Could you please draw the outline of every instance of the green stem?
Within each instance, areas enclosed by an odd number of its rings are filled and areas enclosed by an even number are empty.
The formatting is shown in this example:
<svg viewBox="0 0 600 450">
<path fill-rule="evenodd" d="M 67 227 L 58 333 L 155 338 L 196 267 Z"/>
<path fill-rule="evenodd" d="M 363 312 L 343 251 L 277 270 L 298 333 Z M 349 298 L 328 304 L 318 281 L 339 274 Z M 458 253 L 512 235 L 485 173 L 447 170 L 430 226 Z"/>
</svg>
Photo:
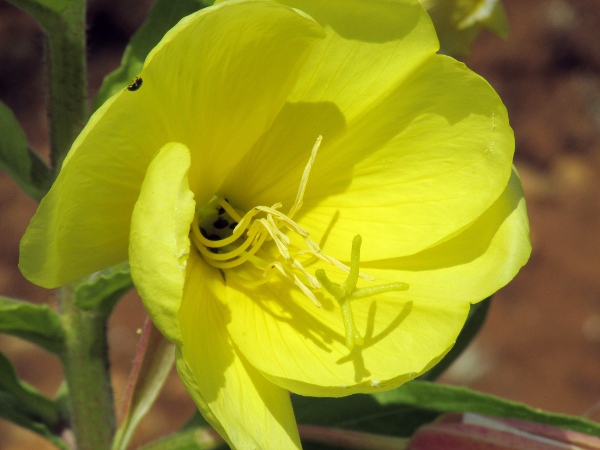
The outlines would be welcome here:
<svg viewBox="0 0 600 450">
<path fill-rule="evenodd" d="M 58 290 L 61 308 L 61 316 L 65 332 L 65 351 L 62 359 L 65 376 L 69 392 L 69 406 L 76 443 L 79 449 L 94 450 L 105 450 L 111 447 L 115 426 L 112 390 L 110 383 L 106 336 L 106 316 L 97 312 L 81 310 L 73 302 L 73 291 L 71 287 L 63 287 Z"/>
<path fill-rule="evenodd" d="M 38 0 L 8 0 L 33 16 L 45 32 L 49 104 L 51 161 L 55 174 L 59 171 L 66 154 L 87 120 L 87 84 L 85 38 L 85 0 L 56 1 L 48 5 Z"/>
<path fill-rule="evenodd" d="M 85 45 L 85 1 L 76 0 L 70 2 L 61 14 L 57 24 L 62 30 L 47 30 L 46 38 L 48 53 L 48 77 L 51 155 L 52 165 L 56 173 L 60 170 L 63 161 L 72 144 L 86 123 L 87 117 L 87 89 Z"/>
</svg>

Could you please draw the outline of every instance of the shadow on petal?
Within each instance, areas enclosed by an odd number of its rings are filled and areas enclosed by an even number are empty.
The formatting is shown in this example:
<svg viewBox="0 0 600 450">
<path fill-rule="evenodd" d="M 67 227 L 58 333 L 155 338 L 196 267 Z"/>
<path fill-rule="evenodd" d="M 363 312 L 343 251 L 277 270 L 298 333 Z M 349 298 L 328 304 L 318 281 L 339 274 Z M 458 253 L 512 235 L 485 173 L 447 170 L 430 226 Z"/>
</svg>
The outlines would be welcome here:
<svg viewBox="0 0 600 450">
<path fill-rule="evenodd" d="M 361 382 L 363 378 L 367 378 L 372 374 L 364 367 L 364 360 L 362 356 L 362 351 L 376 344 L 384 339 L 403 322 L 413 309 L 413 302 L 408 302 L 402 306 L 397 315 L 386 327 L 386 328 L 375 336 L 372 335 L 375 327 L 375 320 L 377 308 L 377 301 L 372 301 L 369 307 L 367 323 L 367 330 L 364 337 L 364 345 L 355 347 L 348 355 L 338 360 L 336 364 L 343 364 L 349 361 L 353 362 L 356 374 L 355 379 L 357 383 Z"/>
<path fill-rule="evenodd" d="M 514 169 L 513 170 L 508 185 L 496 202 L 491 206 L 473 223 L 457 235 L 435 246 L 410 256 L 364 263 L 364 268 L 393 268 L 398 270 L 417 271 L 425 271 L 466 264 L 484 255 L 490 246 L 499 228 L 517 208 L 523 199 L 523 193 L 520 187 L 519 177 Z"/>
</svg>

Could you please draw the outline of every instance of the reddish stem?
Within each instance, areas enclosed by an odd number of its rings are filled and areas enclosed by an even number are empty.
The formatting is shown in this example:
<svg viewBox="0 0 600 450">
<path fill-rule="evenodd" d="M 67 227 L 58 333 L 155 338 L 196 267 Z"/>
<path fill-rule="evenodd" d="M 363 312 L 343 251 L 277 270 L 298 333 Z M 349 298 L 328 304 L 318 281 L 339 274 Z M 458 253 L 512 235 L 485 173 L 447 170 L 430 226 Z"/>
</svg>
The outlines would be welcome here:
<svg viewBox="0 0 600 450">
<path fill-rule="evenodd" d="M 136 348 L 136 352 L 127 383 L 124 400 L 122 406 L 119 418 L 119 426 L 123 423 L 129 412 L 131 406 L 133 395 L 137 382 L 144 357 L 145 353 L 147 349 L 154 326 L 149 317 L 147 315 L 142 329 L 140 339 Z"/>
<path fill-rule="evenodd" d="M 339 429 L 310 425 L 298 425 L 300 435 L 303 440 L 331 445 L 341 447 L 348 450 L 400 450 L 407 449 L 409 441 L 408 439 L 382 435 Z"/>
</svg>

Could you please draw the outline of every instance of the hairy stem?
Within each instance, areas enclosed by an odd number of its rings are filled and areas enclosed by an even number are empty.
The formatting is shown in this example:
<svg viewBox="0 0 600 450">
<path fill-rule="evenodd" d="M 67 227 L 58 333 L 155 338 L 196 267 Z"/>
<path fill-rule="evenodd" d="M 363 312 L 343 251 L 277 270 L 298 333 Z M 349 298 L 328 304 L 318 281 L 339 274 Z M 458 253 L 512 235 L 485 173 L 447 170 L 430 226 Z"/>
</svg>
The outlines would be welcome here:
<svg viewBox="0 0 600 450">
<path fill-rule="evenodd" d="M 68 5 L 60 14 L 59 18 L 54 25 L 63 30 L 46 30 L 49 103 L 51 157 L 54 170 L 58 172 L 67 153 L 75 139 L 82 129 L 87 119 L 87 83 L 85 45 L 85 1 L 70 1 Z"/>
<path fill-rule="evenodd" d="M 82 129 L 88 117 L 87 100 L 87 89 L 85 23 L 86 4 L 84 0 L 75 0 L 47 2 L 36 0 L 8 0 L 28 13 L 39 23 L 45 33 L 46 55 L 48 86 L 48 97 L 51 161 L 55 174 L 59 171 L 63 161 L 73 142 Z"/>
<path fill-rule="evenodd" d="M 71 287 L 63 287 L 58 290 L 61 308 L 61 316 L 66 335 L 65 340 L 66 348 L 62 357 L 63 367 L 68 388 L 70 414 L 77 448 L 88 450 L 105 450 L 110 448 L 115 428 L 115 423 L 112 390 L 110 383 L 106 336 L 106 316 L 97 312 L 80 310 L 73 302 L 73 291 Z"/>
</svg>

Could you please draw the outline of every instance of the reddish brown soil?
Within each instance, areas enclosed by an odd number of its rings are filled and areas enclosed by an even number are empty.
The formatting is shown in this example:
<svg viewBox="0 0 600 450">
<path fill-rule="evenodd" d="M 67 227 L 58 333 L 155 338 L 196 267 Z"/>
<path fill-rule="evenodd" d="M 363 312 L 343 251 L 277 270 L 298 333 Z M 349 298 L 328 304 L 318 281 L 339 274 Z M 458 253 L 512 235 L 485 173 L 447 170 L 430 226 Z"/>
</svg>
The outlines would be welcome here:
<svg viewBox="0 0 600 450">
<path fill-rule="evenodd" d="M 600 6 L 595 0 L 506 1 L 512 31 L 507 42 L 486 34 L 479 40 L 466 64 L 486 77 L 502 96 L 509 110 L 517 141 L 516 163 L 521 173 L 529 207 L 534 251 L 531 260 L 513 282 L 496 296 L 486 325 L 477 340 L 443 379 L 448 382 L 457 383 L 557 412 L 580 415 L 593 408 L 600 400 Z M 47 154 L 47 128 L 45 118 L 41 35 L 35 24 L 17 9 L 0 0 L 0 98 L 15 111 L 33 148 Z M 92 0 L 89 50 L 90 92 L 95 92 L 105 74 L 118 65 L 124 43 L 146 15 L 150 1 L 129 2 Z M 16 269 L 19 239 L 35 209 L 35 203 L 24 196 L 7 176 L 0 172 L 0 294 L 42 302 L 52 301 L 51 294 L 26 282 Z M 111 321 L 109 335 L 116 401 L 120 404 L 143 313 L 139 302 L 133 293 L 120 303 Z M 61 371 L 57 359 L 20 340 L 0 336 L 0 347 L 14 362 L 20 375 L 48 395 L 53 395 L 61 383 Z M 135 441 L 139 444 L 178 428 L 194 409 L 176 376 L 172 376 L 157 406 L 143 422 Z M 9 450 L 53 448 L 33 434 L 10 424 L 0 423 L 0 448 Z M 600 413 L 591 412 L 591 418 L 600 419 Z"/>
</svg>

